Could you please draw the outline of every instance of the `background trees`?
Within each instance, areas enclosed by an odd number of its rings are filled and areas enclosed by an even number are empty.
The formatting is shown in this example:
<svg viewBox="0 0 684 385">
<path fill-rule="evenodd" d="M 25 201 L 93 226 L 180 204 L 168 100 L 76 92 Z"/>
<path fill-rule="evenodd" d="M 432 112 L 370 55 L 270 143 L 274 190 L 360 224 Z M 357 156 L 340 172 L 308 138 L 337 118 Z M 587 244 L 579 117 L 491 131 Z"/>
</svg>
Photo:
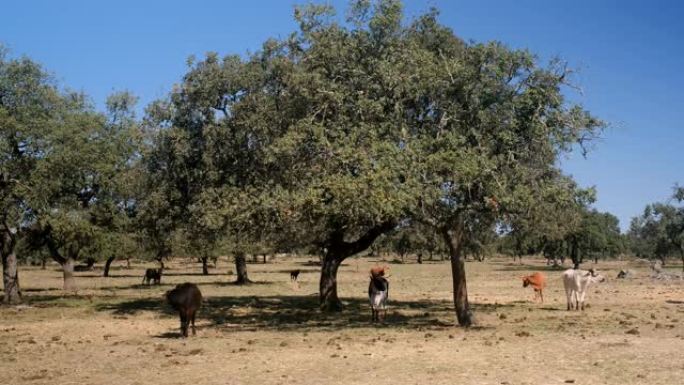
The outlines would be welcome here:
<svg viewBox="0 0 684 385">
<path fill-rule="evenodd" d="M 684 200 L 684 191 L 682 187 L 675 186 L 672 199 L 680 204 L 679 207 L 671 203 L 656 203 L 647 205 L 642 215 L 632 219 L 627 237 L 632 251 L 636 256 L 644 258 L 658 258 L 664 263 L 666 258 L 670 256 L 680 256 L 684 265 L 684 206 L 680 205 Z"/>
</svg>

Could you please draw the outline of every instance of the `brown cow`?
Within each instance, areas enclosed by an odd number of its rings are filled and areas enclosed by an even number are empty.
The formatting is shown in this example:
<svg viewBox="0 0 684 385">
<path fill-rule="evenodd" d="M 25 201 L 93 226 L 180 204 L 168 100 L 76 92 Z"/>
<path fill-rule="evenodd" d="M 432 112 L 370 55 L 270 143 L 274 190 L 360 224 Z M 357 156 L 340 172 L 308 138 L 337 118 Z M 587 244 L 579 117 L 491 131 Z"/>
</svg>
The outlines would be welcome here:
<svg viewBox="0 0 684 385">
<path fill-rule="evenodd" d="M 536 272 L 531 275 L 521 277 L 523 281 L 523 287 L 526 287 L 530 285 L 533 287 L 535 294 L 534 299 L 535 301 L 538 295 L 543 304 L 543 289 L 546 285 L 546 276 L 540 272 Z"/>
</svg>

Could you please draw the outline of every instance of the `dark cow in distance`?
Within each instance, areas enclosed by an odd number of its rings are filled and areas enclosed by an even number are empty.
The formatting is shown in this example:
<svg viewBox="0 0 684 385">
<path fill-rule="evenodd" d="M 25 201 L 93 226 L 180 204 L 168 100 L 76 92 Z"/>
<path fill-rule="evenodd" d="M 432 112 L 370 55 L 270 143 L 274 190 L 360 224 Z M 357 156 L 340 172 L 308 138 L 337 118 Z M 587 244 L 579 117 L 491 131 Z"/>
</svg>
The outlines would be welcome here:
<svg viewBox="0 0 684 385">
<path fill-rule="evenodd" d="M 159 285 L 161 282 L 161 278 L 163 274 L 164 266 L 163 262 L 159 262 L 161 263 L 161 267 L 158 269 L 148 268 L 144 274 L 142 283 L 148 285 L 152 282 L 155 284 Z"/>
<path fill-rule="evenodd" d="M 298 269 L 296 270 L 292 270 L 290 273 L 290 277 L 291 281 L 297 281 L 299 275 L 301 271 Z"/>
</svg>

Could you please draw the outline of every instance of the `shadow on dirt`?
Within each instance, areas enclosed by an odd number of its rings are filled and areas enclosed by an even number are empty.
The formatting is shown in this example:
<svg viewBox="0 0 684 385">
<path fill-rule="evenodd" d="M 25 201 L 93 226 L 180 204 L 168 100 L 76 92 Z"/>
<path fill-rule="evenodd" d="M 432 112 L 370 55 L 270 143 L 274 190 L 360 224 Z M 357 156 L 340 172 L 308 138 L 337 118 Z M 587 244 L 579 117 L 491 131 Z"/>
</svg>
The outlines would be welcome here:
<svg viewBox="0 0 684 385">
<path fill-rule="evenodd" d="M 553 273 L 558 273 L 564 271 L 572 266 L 560 266 L 546 265 L 542 266 L 536 265 L 526 265 L 512 264 L 503 264 L 494 268 L 494 271 L 504 271 L 513 272 L 517 271 L 522 273 L 527 272 L 532 272 L 539 271 Z"/>
<path fill-rule="evenodd" d="M 220 296 L 206 298 L 198 314 L 199 319 L 208 320 L 217 328 L 233 331 L 281 330 L 334 330 L 342 328 L 370 327 L 370 310 L 366 299 L 344 299 L 344 311 L 337 313 L 324 313 L 320 311 L 316 296 L 269 296 L 265 297 L 245 296 Z M 408 329 L 453 327 L 453 304 L 448 301 L 392 301 L 385 322 L 376 326 L 380 328 L 397 328 Z M 99 304 L 95 307 L 97 311 L 110 311 L 115 315 L 133 315 L 142 311 L 159 311 L 169 315 L 175 315 L 172 309 L 161 299 L 135 299 L 116 303 Z M 472 304 L 473 311 L 477 313 L 489 313 L 499 311 L 503 308 L 516 306 L 512 304 Z"/>
</svg>

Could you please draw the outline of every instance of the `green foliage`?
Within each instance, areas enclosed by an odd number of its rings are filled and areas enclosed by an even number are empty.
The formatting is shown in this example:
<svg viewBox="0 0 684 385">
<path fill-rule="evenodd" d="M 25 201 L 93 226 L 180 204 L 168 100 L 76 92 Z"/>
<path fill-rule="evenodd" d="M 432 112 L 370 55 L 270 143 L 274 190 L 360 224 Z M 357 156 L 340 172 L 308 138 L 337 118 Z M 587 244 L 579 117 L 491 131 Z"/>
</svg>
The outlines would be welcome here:
<svg viewBox="0 0 684 385">
<path fill-rule="evenodd" d="M 575 233 L 580 251 L 583 256 L 596 258 L 600 257 L 614 257 L 624 251 L 623 239 L 620 233 L 619 224 L 619 220 L 613 215 L 609 213 L 601 213 L 595 210 L 588 210 L 583 213 L 579 229 Z"/>
<path fill-rule="evenodd" d="M 658 258 L 662 260 L 669 256 L 675 255 L 684 259 L 684 206 L 679 206 L 669 203 L 655 203 L 646 206 L 642 215 L 632 219 L 628 236 L 631 250 L 636 255 L 643 258 Z M 680 203 L 684 201 L 684 193 L 681 187 L 675 185 L 673 199 Z"/>
<path fill-rule="evenodd" d="M 103 257 L 119 248 L 119 237 L 115 235 L 121 228 L 127 214 L 125 209 L 130 199 L 127 195 L 130 163 L 137 144 L 130 135 L 130 111 L 133 98 L 123 94 L 112 98 L 108 104 L 112 110 L 110 120 L 94 111 L 82 94 L 60 90 L 47 73 L 37 64 L 26 58 L 10 59 L 0 55 L 0 175 L 2 194 L 0 205 L 0 215 L 6 228 L 11 227 L 31 238 L 34 245 L 50 244 L 53 258 Z"/>
</svg>

